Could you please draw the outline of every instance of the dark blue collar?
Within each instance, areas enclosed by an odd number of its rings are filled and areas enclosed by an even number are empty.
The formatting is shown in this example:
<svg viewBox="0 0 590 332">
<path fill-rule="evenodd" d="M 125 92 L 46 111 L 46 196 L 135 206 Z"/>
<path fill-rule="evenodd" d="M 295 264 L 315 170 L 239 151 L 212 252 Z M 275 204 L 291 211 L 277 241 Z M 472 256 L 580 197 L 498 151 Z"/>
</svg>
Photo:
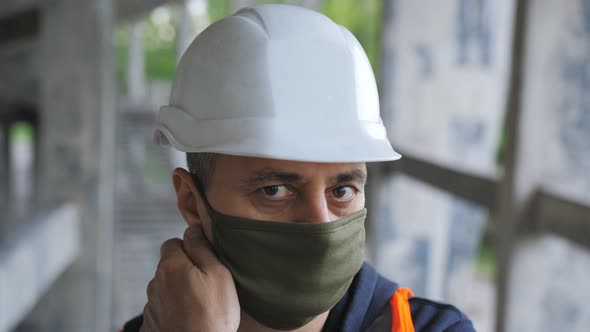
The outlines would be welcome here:
<svg viewBox="0 0 590 332">
<path fill-rule="evenodd" d="M 353 280 L 348 290 L 337 304 L 331 310 L 323 329 L 324 332 L 356 332 L 365 330 L 383 311 L 388 304 L 391 297 L 398 287 L 396 283 L 388 280 L 378 274 L 374 268 L 365 262 Z"/>
</svg>

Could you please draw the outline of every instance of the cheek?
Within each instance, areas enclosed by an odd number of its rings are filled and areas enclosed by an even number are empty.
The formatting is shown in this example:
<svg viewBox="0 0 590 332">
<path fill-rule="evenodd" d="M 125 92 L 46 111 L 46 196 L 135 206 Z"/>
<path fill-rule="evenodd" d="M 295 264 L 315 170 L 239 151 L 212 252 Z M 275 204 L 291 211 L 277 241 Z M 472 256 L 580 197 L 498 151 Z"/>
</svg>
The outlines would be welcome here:
<svg viewBox="0 0 590 332">
<path fill-rule="evenodd" d="M 238 191 L 215 189 L 208 194 L 209 202 L 214 210 L 222 214 L 230 216 L 254 219 L 260 219 L 256 202 L 252 200 L 252 196 Z"/>
<path fill-rule="evenodd" d="M 357 211 L 363 209 L 365 206 L 365 196 L 364 192 L 362 192 L 358 194 L 358 196 L 353 202 L 354 207 L 355 211 Z"/>
<path fill-rule="evenodd" d="M 332 214 L 338 218 L 342 218 L 357 212 L 361 210 L 365 207 L 365 198 L 363 193 L 358 193 L 356 197 L 344 204 L 340 203 L 334 203 L 329 205 L 329 209 Z"/>
</svg>

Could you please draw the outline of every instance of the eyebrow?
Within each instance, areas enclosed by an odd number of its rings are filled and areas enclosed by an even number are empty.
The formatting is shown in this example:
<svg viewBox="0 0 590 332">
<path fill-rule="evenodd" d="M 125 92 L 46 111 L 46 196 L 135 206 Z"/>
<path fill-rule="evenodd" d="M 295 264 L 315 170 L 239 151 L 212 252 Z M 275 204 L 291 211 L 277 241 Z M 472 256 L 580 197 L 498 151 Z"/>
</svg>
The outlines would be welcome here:
<svg viewBox="0 0 590 332">
<path fill-rule="evenodd" d="M 363 184 L 365 184 L 367 179 L 367 175 L 366 172 L 360 169 L 355 169 L 348 172 L 343 173 L 339 174 L 332 178 L 332 182 L 336 183 L 355 182 Z"/>
<path fill-rule="evenodd" d="M 281 169 L 267 169 L 269 168 L 254 172 L 254 175 L 246 179 L 242 183 L 242 187 L 252 187 L 266 183 L 271 182 L 289 183 L 290 184 L 294 183 L 303 182 L 304 178 L 302 175 Z"/>
<path fill-rule="evenodd" d="M 248 188 L 255 187 L 270 182 L 275 182 L 291 184 L 304 182 L 305 178 L 300 174 L 295 173 L 281 169 L 266 169 L 257 171 L 250 177 L 242 181 L 242 188 Z M 330 179 L 332 183 L 338 183 L 355 182 L 365 185 L 367 178 L 366 172 L 360 169 L 354 169 L 350 171 L 341 173 L 335 176 Z"/>
</svg>

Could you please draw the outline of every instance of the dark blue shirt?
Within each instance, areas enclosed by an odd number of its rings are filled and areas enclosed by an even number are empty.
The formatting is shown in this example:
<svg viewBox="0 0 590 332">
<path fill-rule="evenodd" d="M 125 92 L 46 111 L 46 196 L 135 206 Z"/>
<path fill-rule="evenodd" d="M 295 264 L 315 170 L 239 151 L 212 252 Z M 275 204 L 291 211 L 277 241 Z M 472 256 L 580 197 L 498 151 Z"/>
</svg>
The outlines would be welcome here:
<svg viewBox="0 0 590 332">
<path fill-rule="evenodd" d="M 354 332 L 365 331 L 382 313 L 390 311 L 389 301 L 394 292 L 398 289 L 398 285 L 377 273 L 373 267 L 365 263 L 353 281 L 348 291 L 331 311 L 324 327 L 323 331 Z M 415 332 L 470 332 L 475 331 L 470 320 L 460 311 L 451 305 L 439 303 L 418 297 L 413 297 L 409 301 Z"/>
</svg>

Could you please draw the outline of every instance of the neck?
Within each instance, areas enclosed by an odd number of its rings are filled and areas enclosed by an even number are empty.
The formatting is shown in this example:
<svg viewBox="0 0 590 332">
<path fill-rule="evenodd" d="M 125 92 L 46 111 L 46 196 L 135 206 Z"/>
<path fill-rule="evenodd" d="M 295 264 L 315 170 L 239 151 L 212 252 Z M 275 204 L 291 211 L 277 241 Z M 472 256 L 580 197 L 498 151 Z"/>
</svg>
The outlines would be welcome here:
<svg viewBox="0 0 590 332">
<path fill-rule="evenodd" d="M 240 325 L 237 332 L 282 332 L 282 331 L 273 329 L 265 326 L 259 323 L 246 313 L 242 311 L 241 316 Z M 310 322 L 304 326 L 295 330 L 289 332 L 320 332 L 322 329 L 328 317 L 329 311 L 321 314 Z"/>
</svg>

